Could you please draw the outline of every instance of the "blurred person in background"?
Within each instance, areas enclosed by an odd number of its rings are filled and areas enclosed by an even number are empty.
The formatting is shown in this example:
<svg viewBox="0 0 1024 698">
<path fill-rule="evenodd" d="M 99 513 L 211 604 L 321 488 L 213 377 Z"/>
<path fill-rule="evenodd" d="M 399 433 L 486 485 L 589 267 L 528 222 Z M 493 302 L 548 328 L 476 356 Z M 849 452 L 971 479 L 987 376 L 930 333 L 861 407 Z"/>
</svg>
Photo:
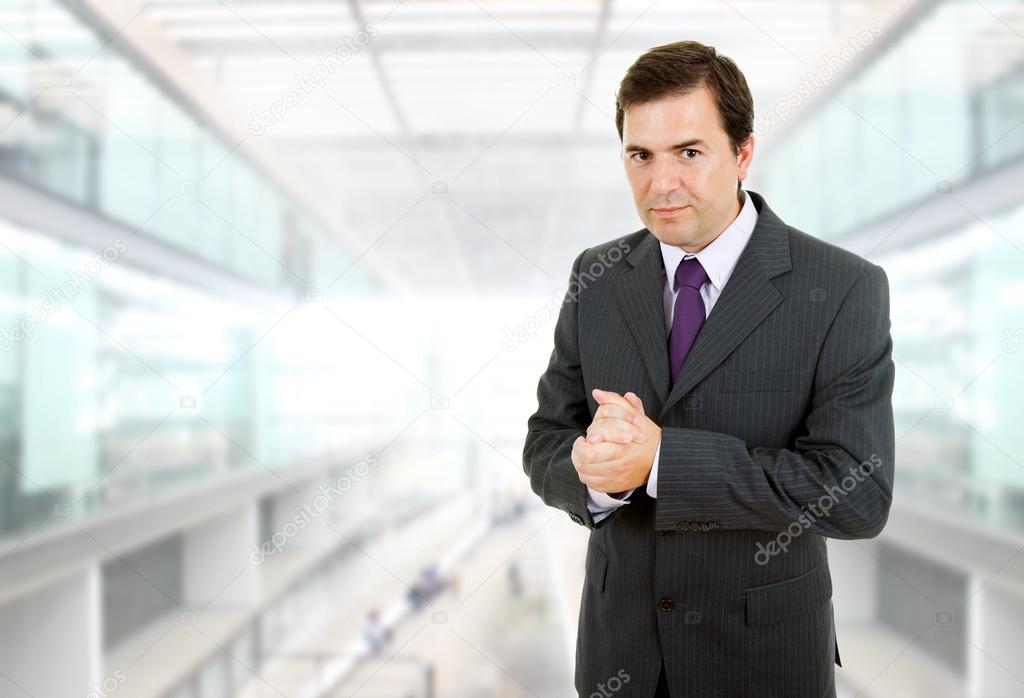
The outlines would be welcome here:
<svg viewBox="0 0 1024 698">
<path fill-rule="evenodd" d="M 374 608 L 368 612 L 364 625 L 363 632 L 363 636 L 371 655 L 375 656 L 380 654 L 386 644 L 390 641 L 391 635 L 391 631 L 383 625 L 378 608 Z"/>
</svg>

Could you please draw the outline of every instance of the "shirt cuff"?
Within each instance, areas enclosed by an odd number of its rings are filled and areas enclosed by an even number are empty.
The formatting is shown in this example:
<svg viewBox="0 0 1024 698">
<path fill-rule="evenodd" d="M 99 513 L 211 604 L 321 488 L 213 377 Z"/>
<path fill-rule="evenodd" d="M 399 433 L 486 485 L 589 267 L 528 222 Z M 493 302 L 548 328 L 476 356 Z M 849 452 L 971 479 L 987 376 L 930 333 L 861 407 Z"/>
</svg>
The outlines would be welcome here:
<svg viewBox="0 0 1024 698">
<path fill-rule="evenodd" d="M 652 468 L 650 472 L 646 489 L 647 494 L 652 498 L 657 498 L 657 475 L 659 466 L 661 442 L 659 442 L 653 462 Z"/>
<path fill-rule="evenodd" d="M 625 504 L 629 503 L 628 498 L 635 490 L 635 488 L 628 490 L 621 499 L 613 497 L 606 493 L 597 491 L 592 489 L 588 486 L 588 500 L 587 505 L 588 509 L 591 513 L 607 511 L 613 510 Z"/>
</svg>

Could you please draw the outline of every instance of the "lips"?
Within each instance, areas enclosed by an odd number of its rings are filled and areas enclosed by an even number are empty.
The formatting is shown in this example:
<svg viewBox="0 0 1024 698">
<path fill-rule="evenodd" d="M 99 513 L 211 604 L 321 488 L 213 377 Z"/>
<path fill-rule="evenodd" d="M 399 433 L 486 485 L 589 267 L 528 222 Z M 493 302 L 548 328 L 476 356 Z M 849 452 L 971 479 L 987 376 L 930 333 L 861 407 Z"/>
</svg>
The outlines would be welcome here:
<svg viewBox="0 0 1024 698">
<path fill-rule="evenodd" d="M 663 216 L 675 215 L 685 209 L 687 207 L 683 206 L 682 207 L 660 208 L 655 208 L 651 209 L 655 214 Z"/>
</svg>

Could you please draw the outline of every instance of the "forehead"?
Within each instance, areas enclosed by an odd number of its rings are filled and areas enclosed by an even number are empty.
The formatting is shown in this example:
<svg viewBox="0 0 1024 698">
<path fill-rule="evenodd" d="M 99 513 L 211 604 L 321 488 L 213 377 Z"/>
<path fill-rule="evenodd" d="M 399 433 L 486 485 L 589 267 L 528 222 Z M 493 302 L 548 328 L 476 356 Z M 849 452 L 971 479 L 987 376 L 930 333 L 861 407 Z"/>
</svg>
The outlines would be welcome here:
<svg viewBox="0 0 1024 698">
<path fill-rule="evenodd" d="M 693 139 L 702 139 L 712 144 L 728 138 L 721 126 L 717 106 L 711 93 L 707 88 L 701 87 L 682 94 L 666 96 L 653 101 L 635 104 L 625 110 L 623 124 L 623 139 L 625 144 L 643 145 L 650 148 L 670 147 L 674 144 Z"/>
</svg>

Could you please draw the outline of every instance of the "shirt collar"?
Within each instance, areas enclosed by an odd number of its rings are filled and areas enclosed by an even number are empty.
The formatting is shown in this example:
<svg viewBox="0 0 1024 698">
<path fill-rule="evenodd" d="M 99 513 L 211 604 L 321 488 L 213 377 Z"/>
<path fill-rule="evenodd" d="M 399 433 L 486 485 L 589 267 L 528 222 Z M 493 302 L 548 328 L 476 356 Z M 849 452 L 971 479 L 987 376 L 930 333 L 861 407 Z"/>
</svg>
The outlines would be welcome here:
<svg viewBox="0 0 1024 698">
<path fill-rule="evenodd" d="M 716 290 L 720 293 L 732 272 L 756 225 L 758 214 L 751 197 L 743 190 L 744 201 L 739 213 L 733 222 L 713 241 L 696 254 L 688 253 L 676 246 L 670 245 L 659 241 L 667 280 L 674 280 L 677 267 L 683 259 L 697 257 Z"/>
</svg>

